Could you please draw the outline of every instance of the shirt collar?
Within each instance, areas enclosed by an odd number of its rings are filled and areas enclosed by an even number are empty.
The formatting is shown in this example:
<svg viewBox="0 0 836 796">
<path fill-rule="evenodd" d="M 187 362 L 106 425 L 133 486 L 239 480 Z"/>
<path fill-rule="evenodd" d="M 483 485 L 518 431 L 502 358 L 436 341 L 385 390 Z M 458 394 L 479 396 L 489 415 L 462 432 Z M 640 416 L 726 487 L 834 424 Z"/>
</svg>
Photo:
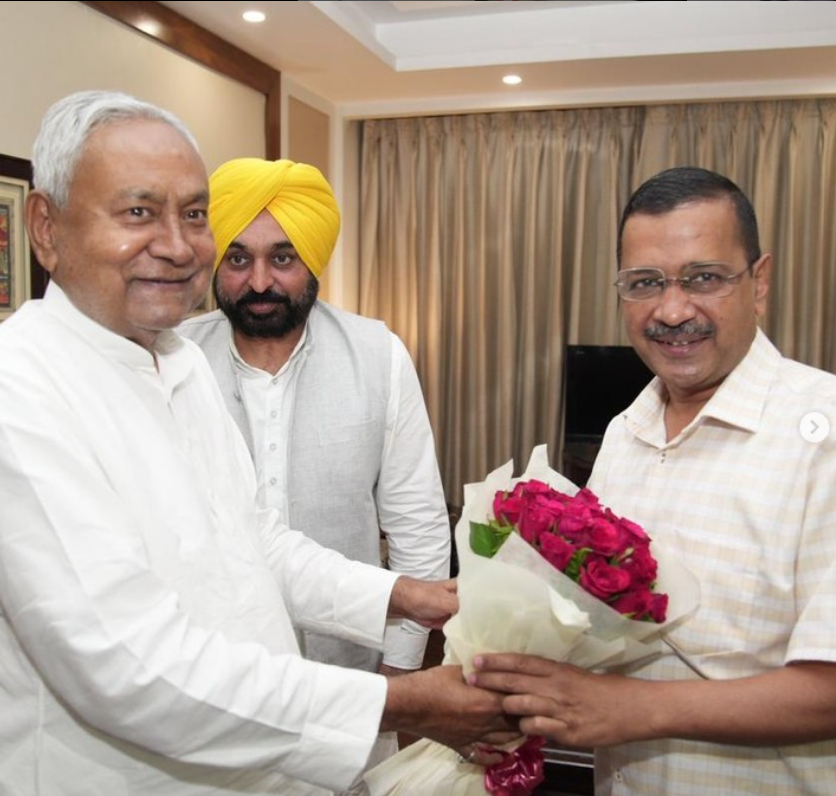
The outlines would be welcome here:
<svg viewBox="0 0 836 796">
<path fill-rule="evenodd" d="M 44 311 L 56 318 L 85 340 L 111 362 L 119 363 L 133 370 L 165 374 L 165 380 L 173 385 L 183 380 L 191 369 L 191 360 L 182 353 L 186 350 L 182 339 L 171 330 L 164 330 L 159 334 L 151 351 L 103 326 L 79 310 L 56 282 L 49 281 L 44 295 L 43 304 Z"/>
<path fill-rule="evenodd" d="M 759 429 L 771 383 L 780 363 L 781 355 L 759 328 L 745 357 L 727 377 L 696 417 L 682 433 L 709 419 L 753 433 Z M 664 408 L 667 398 L 666 390 L 660 379 L 656 376 L 624 413 L 628 428 L 638 437 L 655 444 L 664 444 Z"/>
<path fill-rule="evenodd" d="M 697 417 L 710 418 L 752 432 L 759 430 L 768 394 L 781 360 L 782 356 L 759 328 L 746 356 L 723 382 Z"/>
</svg>

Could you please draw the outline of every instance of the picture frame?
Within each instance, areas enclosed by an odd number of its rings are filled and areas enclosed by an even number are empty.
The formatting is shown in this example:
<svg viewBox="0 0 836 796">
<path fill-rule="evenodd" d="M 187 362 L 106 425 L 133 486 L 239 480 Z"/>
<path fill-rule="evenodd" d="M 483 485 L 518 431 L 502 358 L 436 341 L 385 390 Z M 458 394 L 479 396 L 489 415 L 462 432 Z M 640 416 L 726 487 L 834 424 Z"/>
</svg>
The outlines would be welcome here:
<svg viewBox="0 0 836 796">
<path fill-rule="evenodd" d="M 0 321 L 7 320 L 31 295 L 31 273 L 30 250 L 24 224 L 24 205 L 29 189 L 29 181 L 0 174 Z"/>
<path fill-rule="evenodd" d="M 31 163 L 28 159 L 0 154 L 0 182 L 15 183 L 22 181 L 26 187 L 23 199 L 32 187 L 32 168 Z M 28 277 L 28 292 L 25 297 L 38 299 L 43 297 L 49 278 L 47 271 L 43 268 L 32 251 L 24 232 L 25 251 L 29 261 Z M 0 311 L 0 321 L 10 313 L 7 307 L 4 314 Z M 21 222 L 23 217 L 21 203 Z M 25 287 L 27 282 L 20 283 Z"/>
</svg>

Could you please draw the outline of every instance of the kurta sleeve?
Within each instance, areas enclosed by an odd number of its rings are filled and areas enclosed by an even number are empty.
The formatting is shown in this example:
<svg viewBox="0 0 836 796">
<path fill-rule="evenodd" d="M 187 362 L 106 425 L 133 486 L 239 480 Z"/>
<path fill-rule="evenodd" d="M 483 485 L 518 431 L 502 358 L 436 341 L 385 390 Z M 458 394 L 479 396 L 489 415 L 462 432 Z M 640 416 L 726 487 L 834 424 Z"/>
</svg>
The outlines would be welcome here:
<svg viewBox="0 0 836 796">
<path fill-rule="evenodd" d="M 381 528 L 387 539 L 389 567 L 395 572 L 423 580 L 440 580 L 450 576 L 451 537 L 448 514 L 437 462 L 434 438 L 418 376 L 406 348 L 397 336 L 392 335 L 392 375 L 383 452 L 376 497 Z M 427 630 L 412 621 L 388 623 L 384 646 L 384 664 L 403 669 L 417 669 L 421 666 L 427 641 Z"/>
</svg>

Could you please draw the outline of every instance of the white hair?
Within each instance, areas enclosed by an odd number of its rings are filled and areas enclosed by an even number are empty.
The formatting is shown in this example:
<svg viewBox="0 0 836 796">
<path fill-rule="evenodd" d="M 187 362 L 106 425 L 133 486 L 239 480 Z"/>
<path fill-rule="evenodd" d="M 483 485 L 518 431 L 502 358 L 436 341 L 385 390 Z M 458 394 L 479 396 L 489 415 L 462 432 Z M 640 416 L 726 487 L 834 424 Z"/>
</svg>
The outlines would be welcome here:
<svg viewBox="0 0 836 796">
<path fill-rule="evenodd" d="M 193 135 L 179 118 L 168 111 L 124 93 L 109 91 L 82 91 L 63 98 L 50 107 L 44 117 L 33 147 L 32 165 L 34 186 L 48 195 L 60 209 L 66 207 L 70 187 L 77 163 L 91 134 L 97 127 L 109 123 L 134 119 L 159 120 L 171 126 L 198 152 L 198 145 Z"/>
</svg>

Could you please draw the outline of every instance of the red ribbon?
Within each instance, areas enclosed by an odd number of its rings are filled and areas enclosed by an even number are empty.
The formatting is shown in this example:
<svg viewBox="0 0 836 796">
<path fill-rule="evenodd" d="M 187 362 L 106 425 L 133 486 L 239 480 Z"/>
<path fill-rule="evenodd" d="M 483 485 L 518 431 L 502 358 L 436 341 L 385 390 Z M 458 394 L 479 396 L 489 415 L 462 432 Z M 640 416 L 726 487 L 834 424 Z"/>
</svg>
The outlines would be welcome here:
<svg viewBox="0 0 836 796">
<path fill-rule="evenodd" d="M 529 796 L 544 779 L 544 758 L 541 750 L 546 741 L 542 737 L 532 736 L 516 749 L 510 752 L 498 751 L 504 757 L 501 761 L 487 768 L 485 772 L 485 790 L 493 796 Z"/>
</svg>

